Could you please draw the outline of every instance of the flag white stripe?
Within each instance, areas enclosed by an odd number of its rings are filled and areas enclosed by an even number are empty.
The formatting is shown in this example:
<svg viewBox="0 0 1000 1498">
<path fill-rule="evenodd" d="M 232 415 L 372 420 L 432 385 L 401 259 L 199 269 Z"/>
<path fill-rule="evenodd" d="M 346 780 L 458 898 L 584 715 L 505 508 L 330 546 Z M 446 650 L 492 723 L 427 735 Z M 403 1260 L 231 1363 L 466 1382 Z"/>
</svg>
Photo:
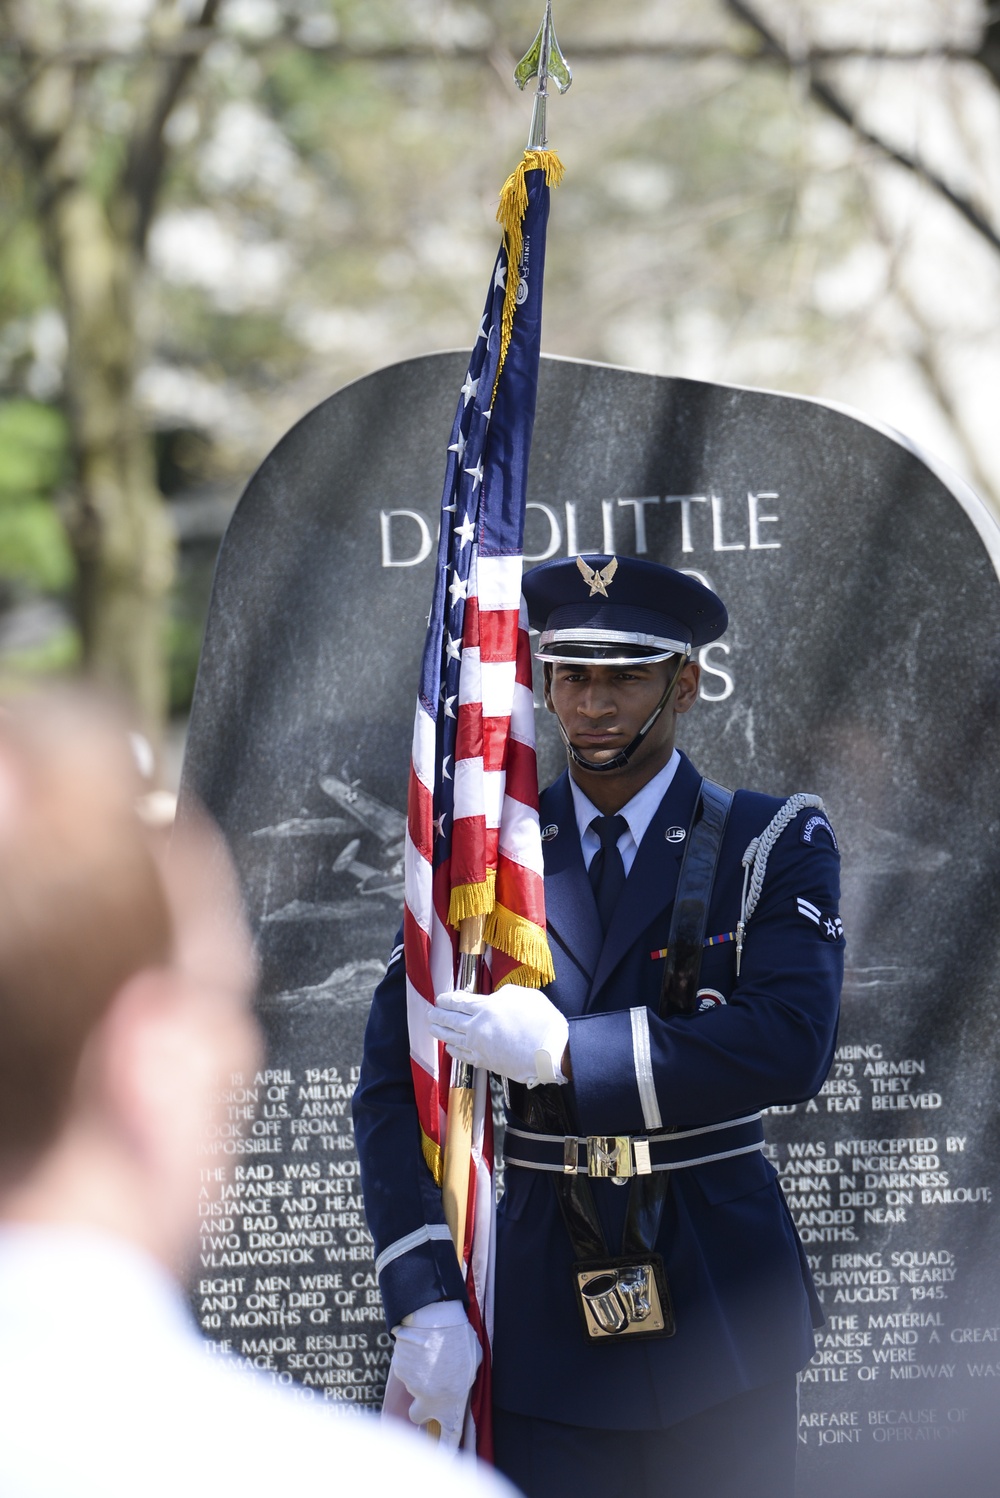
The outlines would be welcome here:
<svg viewBox="0 0 1000 1498">
<path fill-rule="evenodd" d="M 404 885 L 406 892 L 406 904 L 413 918 L 424 932 L 430 933 L 431 925 L 433 891 L 430 866 L 412 841 L 407 830 L 404 848 Z"/>
<path fill-rule="evenodd" d="M 505 798 L 506 772 L 502 771 L 483 771 L 483 790 L 486 827 L 495 829 L 500 827 L 503 806 Z"/>
<path fill-rule="evenodd" d="M 510 718 L 515 688 L 516 663 L 512 660 L 502 662 L 489 662 L 480 664 L 480 681 L 483 717 L 496 718 Z"/>
<path fill-rule="evenodd" d="M 464 817 L 483 817 L 488 828 L 499 828 L 504 800 L 506 776 L 504 771 L 485 771 L 482 756 L 470 756 L 456 763 L 454 778 L 454 814 L 456 819 Z"/>
<path fill-rule="evenodd" d="M 433 794 L 434 784 L 436 739 L 436 724 L 418 701 L 415 714 L 411 753 L 411 761 L 414 772 L 424 787 Z"/>
<path fill-rule="evenodd" d="M 468 646 L 463 650 L 462 655 L 459 688 L 459 705 L 467 705 L 481 702 L 482 696 L 480 649 L 475 646 Z"/>
<path fill-rule="evenodd" d="M 433 916 L 430 963 L 430 975 L 435 997 L 454 988 L 454 961 L 452 939 L 452 934 L 439 919 L 436 910 Z"/>
<path fill-rule="evenodd" d="M 499 842 L 501 854 L 519 865 L 535 872 L 541 876 L 543 872 L 543 865 L 537 813 L 520 803 L 507 796 L 504 803 Z"/>
<path fill-rule="evenodd" d="M 531 689 L 519 683 L 515 683 L 512 695 L 510 718 L 510 736 L 534 749 L 535 745 L 535 709 L 533 693 Z"/>
<path fill-rule="evenodd" d="M 408 978 L 406 986 L 406 998 L 410 1053 L 413 1060 L 431 1077 L 437 1077 L 438 1059 L 437 1043 L 428 1028 L 428 1018 L 431 1007 Z"/>
<path fill-rule="evenodd" d="M 492 1272 L 495 1253 L 495 1191 L 492 1169 L 489 1161 L 483 1159 L 483 1149 L 487 1109 L 493 1109 L 488 1075 L 484 1070 L 475 1074 L 473 1158 L 476 1171 L 475 1212 L 477 1225 L 489 1225 L 489 1232 L 477 1232 L 473 1239 L 472 1258 L 475 1283 L 480 1286 L 492 1283 Z M 493 1306 L 491 1295 L 482 1309 L 488 1338 L 492 1344 L 493 1328 Z"/>
<path fill-rule="evenodd" d="M 477 588 L 480 611 L 515 611 L 519 609 L 521 600 L 522 560 L 521 555 L 505 557 L 484 557 L 480 555 L 477 559 Z"/>
<path fill-rule="evenodd" d="M 463 817 L 480 816 L 485 815 L 484 792 L 484 773 L 482 756 L 470 756 L 456 762 L 454 777 L 454 813 L 456 820 Z"/>
</svg>

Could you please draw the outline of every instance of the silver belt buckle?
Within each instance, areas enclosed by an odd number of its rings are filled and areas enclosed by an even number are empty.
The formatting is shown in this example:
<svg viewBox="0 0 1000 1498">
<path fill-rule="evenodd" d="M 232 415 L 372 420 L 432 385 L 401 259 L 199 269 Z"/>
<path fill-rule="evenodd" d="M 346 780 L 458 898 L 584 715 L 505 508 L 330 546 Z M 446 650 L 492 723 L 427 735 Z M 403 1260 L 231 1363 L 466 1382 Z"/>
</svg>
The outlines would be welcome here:
<svg viewBox="0 0 1000 1498">
<path fill-rule="evenodd" d="M 635 1173 L 633 1162 L 630 1136 L 587 1136 L 588 1175 L 593 1179 L 610 1179 L 614 1185 L 624 1185 Z"/>
</svg>

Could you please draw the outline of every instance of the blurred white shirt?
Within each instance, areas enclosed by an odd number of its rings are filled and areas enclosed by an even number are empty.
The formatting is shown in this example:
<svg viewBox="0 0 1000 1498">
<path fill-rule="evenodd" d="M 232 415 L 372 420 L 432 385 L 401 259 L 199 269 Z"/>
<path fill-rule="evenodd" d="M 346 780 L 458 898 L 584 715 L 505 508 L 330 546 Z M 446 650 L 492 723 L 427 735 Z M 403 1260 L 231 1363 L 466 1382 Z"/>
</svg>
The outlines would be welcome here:
<svg viewBox="0 0 1000 1498">
<path fill-rule="evenodd" d="M 84 1230 L 9 1226 L 0 1229 L 0 1490 L 4 1498 L 217 1498 L 226 1493 L 364 1494 L 372 1498 L 515 1498 L 514 1490 L 496 1474 L 466 1457 L 439 1453 L 426 1436 L 363 1414 L 301 1401 L 233 1362 L 208 1352 L 178 1287 L 156 1263 L 122 1240 Z"/>
</svg>

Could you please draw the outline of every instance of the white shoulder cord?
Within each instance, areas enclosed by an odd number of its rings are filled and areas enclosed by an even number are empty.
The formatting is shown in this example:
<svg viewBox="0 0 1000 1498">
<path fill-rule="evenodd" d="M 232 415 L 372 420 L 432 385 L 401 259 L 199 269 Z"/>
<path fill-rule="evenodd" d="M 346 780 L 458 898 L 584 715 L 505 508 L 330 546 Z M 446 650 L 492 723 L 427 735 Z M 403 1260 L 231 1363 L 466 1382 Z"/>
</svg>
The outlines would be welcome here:
<svg viewBox="0 0 1000 1498">
<path fill-rule="evenodd" d="M 736 934 L 736 974 L 739 976 L 745 929 L 757 906 L 763 885 L 768 857 L 775 843 L 790 822 L 805 808 L 812 807 L 825 813 L 824 803 L 818 795 L 807 793 L 797 793 L 786 800 L 764 830 L 750 842 L 743 857 L 744 877 L 740 916 Z"/>
</svg>

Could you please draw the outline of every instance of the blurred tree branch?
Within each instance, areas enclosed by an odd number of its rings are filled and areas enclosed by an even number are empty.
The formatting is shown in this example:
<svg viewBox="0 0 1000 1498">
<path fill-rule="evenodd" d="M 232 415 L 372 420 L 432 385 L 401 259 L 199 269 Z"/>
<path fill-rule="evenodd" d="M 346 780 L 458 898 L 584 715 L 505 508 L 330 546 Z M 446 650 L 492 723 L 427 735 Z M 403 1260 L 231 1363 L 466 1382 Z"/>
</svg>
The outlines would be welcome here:
<svg viewBox="0 0 1000 1498">
<path fill-rule="evenodd" d="M 980 63 L 1000 89 L 1000 19 L 995 8 L 988 11 L 979 47 L 809 47 L 793 54 L 747 0 L 722 0 L 729 12 L 755 35 L 756 45 L 744 47 L 714 41 L 568 44 L 566 50 L 575 60 L 614 61 L 639 55 L 677 63 L 729 60 L 747 64 L 775 63 L 808 77 L 808 94 L 863 141 L 934 188 L 996 251 L 1000 253 L 1000 234 L 967 195 L 958 192 L 924 162 L 897 147 L 862 123 L 856 109 L 830 84 L 814 74 L 816 68 L 851 60 L 906 64 L 930 60 Z M 136 241 L 141 248 L 149 226 L 157 183 L 163 167 L 163 128 L 193 69 L 215 37 L 214 22 L 220 0 L 205 0 L 202 15 L 194 27 L 127 49 L 104 46 L 68 45 L 34 58 L 31 72 L 21 85 L 28 88 L 40 69 L 62 67 L 85 70 L 106 62 L 134 63 L 154 61 L 168 63 L 157 105 L 151 112 L 145 131 L 134 136 L 124 183 L 137 204 Z M 331 43 L 307 48 L 332 64 L 450 60 L 493 66 L 499 41 L 487 47 Z M 287 29 L 277 36 L 240 44 L 246 52 L 264 52 L 296 40 Z M 18 46 L 17 38 L 0 47 L 0 54 Z M 12 99 L 0 97 L 0 109 L 10 109 Z"/>
<path fill-rule="evenodd" d="M 953 395 L 946 354 L 942 351 L 940 327 L 933 327 L 907 283 L 899 241 L 889 224 L 877 194 L 869 190 L 871 221 L 877 237 L 887 254 L 888 272 L 886 290 L 906 316 L 914 339 L 910 354 L 914 366 L 926 385 L 929 394 L 946 418 L 962 451 L 965 465 L 974 489 L 989 502 L 995 513 L 1000 512 L 1000 494 L 981 460 L 978 446 L 970 427 L 964 407 Z"/>
<path fill-rule="evenodd" d="M 817 59 L 816 54 L 793 55 L 746 0 L 724 0 L 728 10 L 754 32 L 759 39 L 761 58 L 773 60 L 791 71 L 806 75 L 809 95 L 828 112 L 850 128 L 859 139 L 879 150 L 887 158 L 917 176 L 946 200 L 996 252 L 1000 252 L 1000 234 L 967 196 L 956 191 L 937 173 L 923 161 L 898 148 L 862 123 L 857 112 L 833 86 L 816 77 L 809 64 Z M 961 54 L 966 60 L 981 61 L 1000 86 L 1000 21 L 991 20 L 984 31 L 983 42 L 979 49 Z"/>
<path fill-rule="evenodd" d="M 300 43 L 287 31 L 258 41 L 241 40 L 241 51 L 264 54 L 277 46 L 293 44 L 333 63 L 444 60 L 489 63 L 495 45 L 506 46 L 513 56 L 514 44 L 499 39 L 488 46 L 439 45 L 421 44 Z M 590 62 L 615 61 L 640 56 L 679 62 L 730 60 L 740 62 L 774 61 L 774 54 L 770 46 L 743 48 L 715 41 L 574 42 L 570 40 L 564 49 L 569 56 Z M 36 69 L 56 65 L 87 67 L 109 62 L 134 63 L 160 59 L 199 58 L 216 37 L 201 24 L 197 27 L 170 37 L 128 48 L 99 44 L 73 44 L 51 50 L 36 61 Z M 900 48 L 851 46 L 811 47 L 796 55 L 795 66 L 859 60 L 906 64 L 928 60 L 983 61 L 981 50 L 955 46 Z M 0 42 L 0 57 L 16 52 L 16 45 Z"/>
<path fill-rule="evenodd" d="M 153 86 L 145 119 L 138 123 L 133 131 L 119 191 L 132 206 L 134 214 L 133 236 L 136 249 L 143 252 L 166 161 L 165 125 L 182 94 L 208 42 L 214 35 L 214 24 L 221 0 L 204 0 L 201 15 L 192 31 L 186 34 L 197 44 L 156 60 L 162 63 L 160 77 Z"/>
</svg>

